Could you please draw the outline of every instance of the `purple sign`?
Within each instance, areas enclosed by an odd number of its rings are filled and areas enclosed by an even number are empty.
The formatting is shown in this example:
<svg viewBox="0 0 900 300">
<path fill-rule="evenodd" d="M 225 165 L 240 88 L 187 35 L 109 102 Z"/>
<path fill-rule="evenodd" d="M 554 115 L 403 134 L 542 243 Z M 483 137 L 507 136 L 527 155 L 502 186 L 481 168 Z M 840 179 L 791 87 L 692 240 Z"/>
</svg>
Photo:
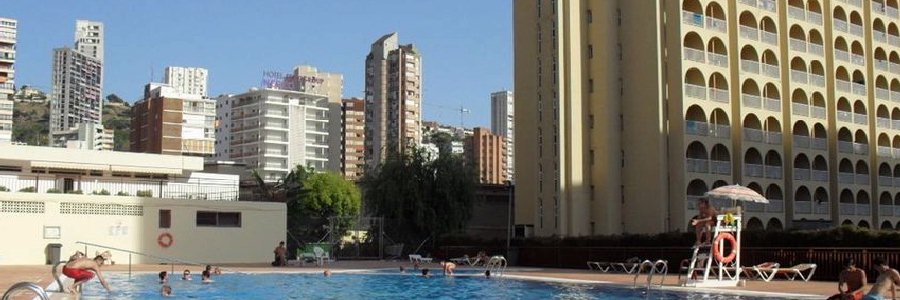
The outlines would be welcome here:
<svg viewBox="0 0 900 300">
<path fill-rule="evenodd" d="M 324 83 L 324 79 L 311 76 L 300 76 L 292 74 L 286 74 L 276 71 L 264 71 L 261 86 L 265 88 L 271 88 L 284 90 L 299 91 L 303 88 L 309 87 L 306 85 L 315 84 L 320 84 Z"/>
</svg>

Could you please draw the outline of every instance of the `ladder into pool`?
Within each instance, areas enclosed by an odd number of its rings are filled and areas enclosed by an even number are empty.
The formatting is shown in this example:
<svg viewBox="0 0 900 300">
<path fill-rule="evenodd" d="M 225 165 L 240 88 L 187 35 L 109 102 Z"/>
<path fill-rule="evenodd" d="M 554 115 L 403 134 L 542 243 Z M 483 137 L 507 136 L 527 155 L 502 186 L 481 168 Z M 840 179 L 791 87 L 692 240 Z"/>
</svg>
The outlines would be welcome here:
<svg viewBox="0 0 900 300">
<path fill-rule="evenodd" d="M 633 286 L 636 287 L 638 279 L 641 274 L 642 270 L 648 270 L 647 277 L 647 291 L 651 288 L 652 284 L 653 274 L 661 274 L 662 276 L 657 286 L 662 286 L 664 282 L 668 272 L 668 262 L 664 260 L 658 260 L 656 261 L 644 260 L 638 267 L 635 273 Z"/>
<path fill-rule="evenodd" d="M 485 272 L 491 271 L 490 272 L 493 277 L 494 275 L 501 276 L 504 274 L 508 264 L 504 256 L 500 255 L 496 255 L 491 257 L 485 265 Z"/>
<path fill-rule="evenodd" d="M 36 294 L 38 299 L 39 298 L 42 300 L 50 300 L 49 296 L 44 289 L 35 283 L 29 282 L 20 282 L 11 286 L 0 298 L 0 300 L 8 300 L 12 297 L 14 292 L 18 290 L 29 290 Z"/>
</svg>

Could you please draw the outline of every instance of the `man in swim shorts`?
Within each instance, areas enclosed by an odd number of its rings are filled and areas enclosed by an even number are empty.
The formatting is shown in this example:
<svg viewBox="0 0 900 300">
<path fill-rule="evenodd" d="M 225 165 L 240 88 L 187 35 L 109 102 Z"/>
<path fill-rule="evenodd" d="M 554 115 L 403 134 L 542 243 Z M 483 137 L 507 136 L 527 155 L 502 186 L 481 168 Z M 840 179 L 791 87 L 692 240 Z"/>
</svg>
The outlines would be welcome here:
<svg viewBox="0 0 900 300">
<path fill-rule="evenodd" d="M 76 291 L 80 291 L 81 285 L 91 279 L 96 275 L 102 286 L 108 291 L 111 289 L 102 275 L 99 267 L 104 263 L 105 259 L 102 255 L 97 255 L 94 259 L 80 258 L 70 261 L 63 266 L 62 273 L 66 276 L 75 280 L 69 291 L 71 293 L 75 293 Z"/>
<path fill-rule="evenodd" d="M 441 264 L 443 268 L 444 275 L 453 275 L 456 267 L 456 264 L 452 262 L 446 261 L 445 262 L 441 262 Z"/>
<path fill-rule="evenodd" d="M 875 283 L 869 291 L 862 299 L 865 300 L 883 300 L 886 293 L 890 291 L 891 295 L 891 299 L 896 299 L 896 286 L 900 284 L 900 273 L 896 270 L 889 267 L 883 258 L 876 258 L 872 262 L 875 270 L 878 271 L 879 275 L 876 280 Z"/>
</svg>

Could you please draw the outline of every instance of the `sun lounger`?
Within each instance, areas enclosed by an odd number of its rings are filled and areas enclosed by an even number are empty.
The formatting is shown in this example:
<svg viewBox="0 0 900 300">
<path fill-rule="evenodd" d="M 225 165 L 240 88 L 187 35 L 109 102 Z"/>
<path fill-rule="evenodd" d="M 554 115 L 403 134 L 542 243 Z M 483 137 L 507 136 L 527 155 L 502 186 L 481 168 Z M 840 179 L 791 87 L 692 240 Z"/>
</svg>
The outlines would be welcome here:
<svg viewBox="0 0 900 300">
<path fill-rule="evenodd" d="M 433 259 L 431 258 L 427 258 L 420 256 L 422 255 L 414 254 L 410 254 L 409 257 L 410 262 L 417 263 L 415 262 L 422 263 L 431 263 Z"/>
<path fill-rule="evenodd" d="M 787 268 L 781 268 L 776 271 L 774 275 L 783 275 L 786 279 L 790 280 L 794 280 L 798 277 L 804 281 L 809 281 L 815 272 L 817 265 L 815 264 L 800 264 Z M 806 272 L 806 274 L 803 273 Z"/>
<path fill-rule="evenodd" d="M 611 264 L 607 262 L 587 261 L 587 265 L 590 271 L 591 270 L 596 270 L 601 271 L 605 273 L 610 271 L 612 269 L 612 265 Z"/>
<path fill-rule="evenodd" d="M 766 281 L 770 281 L 774 276 L 780 264 L 773 262 L 765 262 L 754 266 L 746 267 L 742 267 L 743 272 L 748 278 L 753 279 L 762 279 Z"/>
<path fill-rule="evenodd" d="M 626 273 L 630 274 L 634 272 L 639 268 L 641 261 L 638 257 L 633 257 L 628 259 L 623 263 L 611 263 L 612 270 L 616 270 L 617 266 L 622 271 Z"/>
</svg>

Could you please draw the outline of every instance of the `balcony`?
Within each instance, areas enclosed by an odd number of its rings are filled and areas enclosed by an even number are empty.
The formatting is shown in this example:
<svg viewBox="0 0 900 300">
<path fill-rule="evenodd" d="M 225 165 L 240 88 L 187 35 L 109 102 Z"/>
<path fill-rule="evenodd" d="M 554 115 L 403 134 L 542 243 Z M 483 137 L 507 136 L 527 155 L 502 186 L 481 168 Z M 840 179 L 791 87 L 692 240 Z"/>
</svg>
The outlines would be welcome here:
<svg viewBox="0 0 900 300">
<path fill-rule="evenodd" d="M 778 41 L 777 34 L 776 34 L 772 32 L 771 32 L 763 30 L 760 31 L 761 35 L 761 38 L 762 42 L 763 42 L 770 45 L 777 46 L 777 39 Z"/>
<path fill-rule="evenodd" d="M 812 202 L 810 201 L 795 201 L 794 204 L 794 208 L 795 214 L 811 214 L 812 212 Z"/>
<path fill-rule="evenodd" d="M 776 12 L 776 5 L 775 0 L 759 0 L 757 4 L 759 8 L 770 11 L 771 12 Z"/>
<path fill-rule="evenodd" d="M 900 63 L 898 63 L 890 62 L 890 71 L 894 73 L 900 73 Z"/>
<path fill-rule="evenodd" d="M 893 210 L 894 206 L 892 205 L 879 205 L 879 215 L 884 216 L 892 216 L 893 214 Z"/>
<path fill-rule="evenodd" d="M 807 22 L 817 25 L 822 25 L 823 21 L 822 14 L 815 12 L 809 11 L 811 12 L 807 12 L 808 14 L 807 18 Z"/>
<path fill-rule="evenodd" d="M 807 45 L 806 41 L 792 38 L 791 37 L 789 42 L 790 46 L 790 49 L 795 51 L 802 52 L 806 52 L 807 50 Z"/>
<path fill-rule="evenodd" d="M 859 114 L 855 113 L 853 115 L 853 119 L 854 123 L 858 124 L 863 125 L 867 124 L 867 116 L 863 114 Z"/>
<path fill-rule="evenodd" d="M 812 106 L 810 108 L 810 113 L 811 117 L 822 119 L 826 119 L 826 111 L 824 107 Z"/>
<path fill-rule="evenodd" d="M 824 76 L 816 74 L 809 74 L 810 76 L 810 84 L 816 86 L 821 87 L 825 87 L 825 80 Z"/>
<path fill-rule="evenodd" d="M 749 6 L 755 7 L 757 6 L 756 1 L 757 0 L 740 0 L 740 4 L 741 3 L 745 4 Z"/>
<path fill-rule="evenodd" d="M 717 18 L 711 17 L 706 17 L 706 23 L 707 29 L 720 32 L 722 33 L 726 33 L 727 31 L 727 23 L 723 20 Z"/>
<path fill-rule="evenodd" d="M 687 134 L 699 136 L 707 136 L 710 131 L 709 127 L 709 123 L 698 121 L 686 120 L 686 128 L 685 130 Z"/>
<path fill-rule="evenodd" d="M 863 55 L 855 54 L 851 54 L 851 61 L 855 64 L 859 65 L 860 66 L 864 66 L 865 64 L 865 59 Z"/>
<path fill-rule="evenodd" d="M 852 154 L 853 152 L 853 142 L 845 141 L 838 141 L 838 146 L 839 152 L 843 153 Z"/>
<path fill-rule="evenodd" d="M 769 199 L 769 203 L 765 208 L 767 213 L 783 213 L 784 211 L 784 200 L 780 199 Z"/>
<path fill-rule="evenodd" d="M 769 131 L 770 132 L 766 132 L 765 138 L 765 142 L 768 144 L 777 145 L 781 145 L 782 143 L 782 133 Z"/>
<path fill-rule="evenodd" d="M 794 179 L 797 180 L 810 180 L 810 170 L 808 169 L 798 168 L 794 168 Z"/>
<path fill-rule="evenodd" d="M 710 53 L 707 53 L 708 59 L 710 64 L 720 67 L 727 68 L 728 66 L 728 60 L 727 56 L 722 54 L 712 52 L 708 52 Z"/>
<path fill-rule="evenodd" d="M 889 33 L 888 38 L 888 40 L 889 44 L 896 47 L 900 47 L 900 36 L 890 35 Z"/>
<path fill-rule="evenodd" d="M 744 25 L 740 25 L 739 28 L 740 37 L 756 41 L 759 40 L 759 33 L 758 29 Z"/>
<path fill-rule="evenodd" d="M 896 148 L 894 149 L 892 149 L 892 156 L 900 158 L 900 149 Z M 893 185 L 900 187 L 900 182 L 895 182 L 895 184 Z"/>
<path fill-rule="evenodd" d="M 791 81 L 797 83 L 807 84 L 808 82 L 808 77 L 806 72 L 805 71 L 797 70 L 793 70 L 793 68 L 790 72 L 791 76 Z"/>
<path fill-rule="evenodd" d="M 755 61 L 741 59 L 741 70 L 747 72 L 755 74 L 759 74 L 759 63 Z"/>
<path fill-rule="evenodd" d="M 878 176 L 878 184 L 879 186 L 888 187 L 892 186 L 893 182 L 893 177 L 885 176 Z"/>
<path fill-rule="evenodd" d="M 870 216 L 871 214 L 871 205 L 869 204 L 856 204 L 856 212 L 855 210 L 856 215 L 863 216 Z"/>
<path fill-rule="evenodd" d="M 869 185 L 870 181 L 870 178 L 868 174 L 856 174 L 855 179 L 855 183 L 859 185 Z"/>
<path fill-rule="evenodd" d="M 810 146 L 810 139 L 808 136 L 798 135 L 793 135 L 793 143 L 794 147 L 805 149 L 809 148 Z"/>
<path fill-rule="evenodd" d="M 779 166 L 770 166 L 766 165 L 764 168 L 765 178 L 776 179 L 782 179 L 783 177 L 783 168 Z"/>
<path fill-rule="evenodd" d="M 875 90 L 876 94 L 876 98 L 888 101 L 890 100 L 890 91 L 886 89 L 876 87 Z"/>
<path fill-rule="evenodd" d="M 891 123 L 891 128 L 896 130 L 900 130 L 900 120 L 892 120 Z"/>
<path fill-rule="evenodd" d="M 851 86 L 850 82 L 845 80 L 844 80 L 839 79 L 835 80 L 835 85 L 837 90 L 842 92 L 849 93 L 851 92 Z"/>
<path fill-rule="evenodd" d="M 688 172 L 697 173 L 709 173 L 709 161 L 704 159 L 698 159 L 686 158 L 686 168 Z"/>
<path fill-rule="evenodd" d="M 725 161 L 711 160 L 711 173 L 715 174 L 724 175 L 730 175 L 732 171 L 731 168 L 731 164 L 729 161 Z"/>
<path fill-rule="evenodd" d="M 843 50 L 837 49 L 835 49 L 835 59 L 838 60 L 847 62 L 851 62 L 849 52 Z"/>
<path fill-rule="evenodd" d="M 756 108 L 761 109 L 762 107 L 762 103 L 760 97 L 755 95 L 746 94 L 742 94 L 742 102 L 745 107 Z"/>
<path fill-rule="evenodd" d="M 683 11 L 682 14 L 683 23 L 686 24 L 696 26 L 702 28 L 703 28 L 704 21 L 703 23 L 704 16 L 703 15 L 688 11 Z"/>
<path fill-rule="evenodd" d="M 746 176 L 753 177 L 763 178 L 764 176 L 764 169 L 765 169 L 763 165 L 751 164 L 744 164 L 744 172 Z"/>
<path fill-rule="evenodd" d="M 873 31 L 873 39 L 878 42 L 884 43 L 888 43 L 887 33 L 879 31 L 875 30 L 877 31 Z"/>
<path fill-rule="evenodd" d="M 876 125 L 878 128 L 889 129 L 891 128 L 891 121 L 890 119 L 878 117 L 877 119 L 876 117 Z"/>
<path fill-rule="evenodd" d="M 814 181 L 825 182 L 829 181 L 828 180 L 828 172 L 825 170 L 816 170 L 814 169 L 810 171 L 810 179 Z"/>
<path fill-rule="evenodd" d="M 846 203 L 842 202 L 839 206 L 839 211 L 841 215 L 847 215 L 847 216 L 856 214 L 856 204 L 854 203 Z"/>
<path fill-rule="evenodd" d="M 868 155 L 869 151 L 869 145 L 867 144 L 857 143 L 853 143 L 853 153 L 859 155 Z"/>
<path fill-rule="evenodd" d="M 837 119 L 842 122 L 852 123 L 853 121 L 853 113 L 848 111 L 844 111 L 838 110 L 837 113 Z"/>
<path fill-rule="evenodd" d="M 839 172 L 838 175 L 838 181 L 839 183 L 848 184 L 854 184 L 855 182 L 855 174 L 853 173 Z"/>
<path fill-rule="evenodd" d="M 849 24 L 849 31 L 850 33 L 859 37 L 863 37 L 863 27 L 860 25 L 854 24 L 850 23 L 852 24 Z"/>
<path fill-rule="evenodd" d="M 900 177 L 898 177 L 893 179 L 893 186 L 898 187 L 900 187 Z M 899 214 L 898 216 L 900 216 Z"/>
<path fill-rule="evenodd" d="M 797 7 L 788 5 L 788 12 L 790 17 L 801 21 L 805 21 L 806 20 L 805 15 L 805 9 L 801 7 Z"/>
<path fill-rule="evenodd" d="M 874 61 L 874 65 L 877 70 L 880 70 L 885 72 L 889 72 L 890 70 L 890 66 L 888 61 L 884 60 L 875 59 Z"/>
<path fill-rule="evenodd" d="M 705 63 L 705 52 L 702 50 L 695 49 L 691 48 L 684 48 L 684 53 L 685 59 L 698 62 Z"/>
<path fill-rule="evenodd" d="M 852 85 L 852 90 L 853 94 L 860 95 L 866 95 L 866 89 L 864 84 L 854 82 L 850 85 Z"/>
<path fill-rule="evenodd" d="M 761 65 L 763 73 L 768 76 L 775 79 L 778 79 L 780 75 L 780 68 L 777 66 L 764 63 Z"/>
<path fill-rule="evenodd" d="M 810 109 L 809 105 L 804 104 L 800 103 L 792 103 L 792 114 L 800 116 L 809 116 Z"/>
<path fill-rule="evenodd" d="M 729 91 L 727 90 L 720 89 L 713 87 L 712 86 L 709 90 L 711 100 L 718 102 L 724 103 L 728 103 L 730 102 Z"/>
<path fill-rule="evenodd" d="M 721 138 L 728 139 L 730 138 L 731 130 L 731 126 L 727 125 L 715 124 L 711 124 L 710 136 L 717 138 Z"/>
<path fill-rule="evenodd" d="M 707 99 L 706 98 L 706 87 L 698 85 L 688 83 L 684 85 L 685 87 L 685 92 L 687 96 L 693 98 L 703 100 Z"/>
<path fill-rule="evenodd" d="M 812 43 L 808 43 L 808 51 L 809 53 L 821 56 L 825 55 L 824 54 L 824 49 L 823 45 Z"/>
<path fill-rule="evenodd" d="M 898 16 L 898 9 L 890 6 L 887 6 L 885 11 L 887 16 L 889 16 L 893 18 L 897 18 Z"/>
<path fill-rule="evenodd" d="M 848 32 L 848 25 L 846 21 L 838 19 L 834 19 L 833 22 L 833 26 L 835 30 L 844 32 Z"/>
<path fill-rule="evenodd" d="M 766 97 L 765 100 L 765 109 L 774 112 L 781 112 L 782 107 L 781 106 L 781 102 L 779 99 L 775 98 L 770 98 Z"/>
<path fill-rule="evenodd" d="M 743 130 L 745 138 L 745 140 L 755 142 L 763 142 L 765 138 L 765 134 L 762 130 L 749 128 L 744 128 Z"/>
</svg>

